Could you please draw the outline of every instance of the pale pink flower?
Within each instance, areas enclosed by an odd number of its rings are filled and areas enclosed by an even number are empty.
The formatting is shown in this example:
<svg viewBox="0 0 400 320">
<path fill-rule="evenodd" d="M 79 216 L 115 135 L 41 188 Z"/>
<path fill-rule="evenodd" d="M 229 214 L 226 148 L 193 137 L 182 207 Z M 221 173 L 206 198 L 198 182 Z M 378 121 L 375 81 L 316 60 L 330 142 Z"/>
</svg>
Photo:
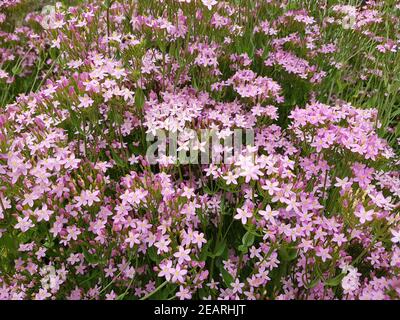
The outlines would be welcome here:
<svg viewBox="0 0 400 320">
<path fill-rule="evenodd" d="M 35 226 L 34 225 L 30 219 L 29 216 L 27 216 L 23 218 L 19 217 L 17 217 L 17 219 L 18 223 L 16 224 L 14 228 L 16 229 L 20 229 L 23 232 L 25 232 L 31 228 Z"/>
<path fill-rule="evenodd" d="M 244 209 L 246 210 L 240 209 L 242 208 L 237 208 L 237 213 L 234 217 L 234 219 L 241 220 L 242 224 L 246 224 L 248 218 L 252 218 L 253 215 L 251 211 L 247 210 L 247 208 Z"/>
<path fill-rule="evenodd" d="M 359 218 L 361 223 L 363 224 L 368 221 L 372 221 L 375 213 L 374 210 L 368 210 L 367 212 L 363 206 L 359 206 L 359 208 L 354 212 L 355 216 Z"/>
<path fill-rule="evenodd" d="M 202 0 L 203 5 L 204 5 L 209 9 L 207 10 L 211 10 L 213 6 L 217 4 L 218 2 L 215 0 Z"/>
</svg>

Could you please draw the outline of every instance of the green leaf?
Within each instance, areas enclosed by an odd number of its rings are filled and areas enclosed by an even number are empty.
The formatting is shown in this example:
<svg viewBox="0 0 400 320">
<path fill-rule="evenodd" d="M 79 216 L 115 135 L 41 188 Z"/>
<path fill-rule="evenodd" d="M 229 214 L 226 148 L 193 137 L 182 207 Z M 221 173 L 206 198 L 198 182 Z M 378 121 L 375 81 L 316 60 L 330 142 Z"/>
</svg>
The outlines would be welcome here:
<svg viewBox="0 0 400 320">
<path fill-rule="evenodd" d="M 120 112 L 119 113 L 116 109 L 112 108 L 109 113 L 108 116 L 110 120 L 111 121 L 116 124 L 120 125 L 122 124 L 124 120 L 123 117 Z"/>
<path fill-rule="evenodd" d="M 12 69 L 12 71 L 11 69 L 13 75 L 19 75 L 21 73 L 22 69 L 20 65 L 18 64 L 16 64 Z"/>
<path fill-rule="evenodd" d="M 286 261 L 288 262 L 293 260 L 296 259 L 297 255 L 297 251 L 295 248 L 283 247 L 280 249 L 279 250 L 279 255 L 282 261 Z"/>
<path fill-rule="evenodd" d="M 45 247 L 49 249 L 53 248 L 54 244 L 54 242 L 50 240 L 47 240 L 44 244 Z"/>
<path fill-rule="evenodd" d="M 233 282 L 233 278 L 231 274 L 227 271 L 225 269 L 222 265 L 220 268 L 220 269 L 222 276 L 223 279 L 225 284 L 229 287 L 231 286 L 229 285 Z"/>
<path fill-rule="evenodd" d="M 127 165 L 127 163 L 120 158 L 116 152 L 112 149 L 111 148 L 111 153 L 113 158 L 118 166 L 122 167 L 126 167 Z"/>
<path fill-rule="evenodd" d="M 253 245 L 255 238 L 254 234 L 252 232 L 248 231 L 247 231 L 243 237 L 242 240 L 243 246 L 247 247 L 247 248 Z"/>
<path fill-rule="evenodd" d="M 135 103 L 139 110 L 142 110 L 145 102 L 145 96 L 143 90 L 141 88 L 137 88 L 135 94 Z"/>
<path fill-rule="evenodd" d="M 160 259 L 159 254 L 158 256 L 155 248 L 155 246 L 154 248 L 153 246 L 148 248 L 147 252 L 149 256 L 152 261 L 158 263 Z"/>
<path fill-rule="evenodd" d="M 82 247 L 83 254 L 86 260 L 89 264 L 96 264 L 98 261 L 97 255 L 91 254 L 89 253 L 87 249 L 83 248 Z"/>
<path fill-rule="evenodd" d="M 311 281 L 308 285 L 306 285 L 304 286 L 308 289 L 311 289 L 315 287 L 320 281 L 320 277 L 317 277 Z"/>
<path fill-rule="evenodd" d="M 57 59 L 58 57 L 58 50 L 54 48 L 50 48 L 49 53 L 50 57 L 53 61 Z"/>
<path fill-rule="evenodd" d="M 338 286 L 341 282 L 345 275 L 345 274 L 342 273 L 337 276 L 333 278 L 329 279 L 325 281 L 325 285 L 332 287 Z"/>
<path fill-rule="evenodd" d="M 206 244 L 203 247 L 199 257 L 200 261 L 205 261 L 210 254 L 209 249 L 210 246 L 213 240 L 211 239 L 209 240 L 208 240 Z"/>
<path fill-rule="evenodd" d="M 2 247 L 6 248 L 9 252 L 13 254 L 17 252 L 18 246 L 18 241 L 13 237 L 9 234 L 5 233 L 0 239 L 0 243 Z"/>
<path fill-rule="evenodd" d="M 213 258 L 218 257 L 222 255 L 226 248 L 226 243 L 225 241 L 223 242 L 218 244 L 214 253 L 213 254 Z"/>
</svg>

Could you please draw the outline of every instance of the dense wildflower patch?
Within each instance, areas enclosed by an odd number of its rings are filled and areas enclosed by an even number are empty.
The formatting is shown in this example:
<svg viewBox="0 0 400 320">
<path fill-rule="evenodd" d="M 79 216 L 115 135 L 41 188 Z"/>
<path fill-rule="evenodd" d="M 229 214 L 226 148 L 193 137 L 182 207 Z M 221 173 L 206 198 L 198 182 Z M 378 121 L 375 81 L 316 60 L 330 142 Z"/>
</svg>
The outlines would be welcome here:
<svg viewBox="0 0 400 320">
<path fill-rule="evenodd" d="M 217 1 L 213 0 L 115 1 L 78 1 L 73 5 L 59 3 L 33 10 L 25 0 L 9 0 L 0 2 L 0 230 L 0 299 L 398 299 L 400 295 L 400 177 L 398 152 L 399 122 L 399 43 L 400 1 L 370 1 L 358 6 L 336 4 L 322 7 L 309 1 Z M 176 154 L 160 152 L 152 163 L 147 156 L 159 133 L 177 137 Z M 238 131 L 242 133 L 239 146 L 228 143 Z M 159 151 L 174 150 L 171 138 Z M 205 162 L 200 159 L 208 148 L 213 157 Z M 23 18 L 15 19 L 17 10 Z"/>
</svg>

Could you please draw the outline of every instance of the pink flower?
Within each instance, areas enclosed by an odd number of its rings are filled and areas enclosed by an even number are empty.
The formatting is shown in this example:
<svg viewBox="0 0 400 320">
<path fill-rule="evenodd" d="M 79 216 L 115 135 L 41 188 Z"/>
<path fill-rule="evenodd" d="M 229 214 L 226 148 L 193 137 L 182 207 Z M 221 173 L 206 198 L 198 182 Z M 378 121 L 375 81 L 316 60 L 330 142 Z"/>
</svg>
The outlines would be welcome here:
<svg viewBox="0 0 400 320">
<path fill-rule="evenodd" d="M 270 196 L 275 195 L 273 194 L 280 190 L 278 186 L 279 186 L 279 182 L 275 181 L 273 182 L 270 180 L 266 180 L 264 186 L 263 184 L 262 189 L 266 190 Z"/>
<path fill-rule="evenodd" d="M 112 290 L 111 292 L 105 295 L 106 300 L 116 300 L 117 296 L 116 293 Z"/>
<path fill-rule="evenodd" d="M 189 254 L 191 250 L 190 249 L 186 249 L 186 250 L 181 246 L 180 245 L 178 252 L 174 253 L 174 257 L 178 258 L 178 262 L 179 264 L 183 264 L 185 261 L 187 262 L 191 261 Z"/>
<path fill-rule="evenodd" d="M 50 217 L 54 212 L 55 211 L 49 210 L 48 211 L 47 206 L 45 203 L 42 208 L 43 209 L 36 209 L 34 212 L 37 217 L 37 221 L 39 222 L 43 220 L 45 221 L 49 221 Z"/>
<path fill-rule="evenodd" d="M 198 232 L 199 231 L 194 231 L 193 233 L 193 237 L 192 242 L 193 244 L 197 244 L 198 248 L 201 249 L 203 244 L 207 242 L 207 241 L 204 237 L 204 233 Z"/>
<path fill-rule="evenodd" d="M 7 79 L 9 76 L 7 72 L 1 69 L 0 70 L 0 79 Z"/>
<path fill-rule="evenodd" d="M 187 274 L 187 270 L 185 269 L 181 269 L 181 268 L 178 264 L 176 267 L 171 270 L 172 277 L 171 281 L 174 283 L 176 282 L 183 283 L 185 282 L 185 278 L 183 277 Z"/>
<path fill-rule="evenodd" d="M 94 202 L 100 202 L 100 198 L 96 195 L 100 194 L 98 190 L 93 191 L 93 192 L 89 190 L 82 190 L 80 196 L 75 196 L 76 204 L 77 207 L 85 206 L 88 205 L 89 207 L 93 205 Z"/>
<path fill-rule="evenodd" d="M 356 217 L 358 217 L 359 218 L 361 223 L 363 224 L 368 221 L 372 221 L 375 213 L 374 210 L 372 210 L 366 211 L 364 207 L 362 205 L 357 209 L 356 209 L 354 213 Z"/>
<path fill-rule="evenodd" d="M 158 254 L 169 252 L 170 248 L 168 246 L 171 242 L 171 240 L 167 237 L 163 236 L 159 241 L 155 242 L 154 246 L 158 248 L 157 253 Z"/>
<path fill-rule="evenodd" d="M 347 239 L 343 233 L 336 234 L 337 233 L 335 233 L 332 239 L 332 241 L 336 242 L 340 247 L 343 243 L 347 242 Z"/>
<path fill-rule="evenodd" d="M 19 217 L 17 217 L 17 219 L 18 223 L 16 224 L 14 228 L 16 229 L 20 229 L 23 232 L 25 232 L 31 228 L 35 226 L 34 225 L 30 219 L 29 216 L 27 216 L 23 218 Z"/>
<path fill-rule="evenodd" d="M 393 236 L 391 239 L 392 242 L 395 243 L 399 243 L 400 241 L 400 230 L 391 229 L 391 232 Z"/>
<path fill-rule="evenodd" d="M 203 5 L 204 5 L 209 9 L 207 10 L 211 10 L 213 6 L 217 4 L 218 2 L 215 0 L 202 0 Z"/>
<path fill-rule="evenodd" d="M 242 288 L 244 287 L 244 283 L 240 283 L 239 279 L 236 279 L 234 283 L 233 281 L 231 284 L 232 292 L 233 294 L 238 293 L 242 293 Z"/>
<path fill-rule="evenodd" d="M 124 241 L 127 243 L 128 243 L 130 248 L 134 248 L 132 247 L 136 244 L 140 244 L 140 239 L 139 241 L 140 235 L 137 233 L 135 233 L 131 231 L 130 230 L 128 238 Z"/>
<path fill-rule="evenodd" d="M 189 289 L 184 287 L 181 285 L 179 289 L 179 292 L 176 293 L 176 298 L 177 296 L 180 300 L 191 299 L 192 297 L 192 295 Z"/>
<path fill-rule="evenodd" d="M 167 281 L 170 281 L 172 276 L 172 274 L 174 270 L 172 267 L 172 261 L 168 260 L 161 264 L 160 264 L 159 268 L 161 269 L 159 273 L 158 274 L 159 277 L 165 277 Z"/>
<path fill-rule="evenodd" d="M 279 212 L 271 209 L 270 205 L 267 205 L 265 210 L 260 210 L 259 213 L 262 216 L 268 221 L 272 223 L 273 224 L 275 224 L 275 219 L 273 218 L 279 215 Z"/>
<path fill-rule="evenodd" d="M 114 267 L 110 264 L 108 267 L 104 268 L 106 278 L 107 277 L 113 277 L 115 272 L 117 271 L 117 268 L 112 268 Z"/>
<path fill-rule="evenodd" d="M 87 108 L 91 106 L 94 102 L 86 93 L 83 97 L 79 97 L 80 105 L 79 103 L 78 108 Z"/>
<path fill-rule="evenodd" d="M 51 294 L 45 289 L 41 288 L 37 294 L 36 292 L 35 299 L 36 300 L 46 300 L 46 299 L 51 297 Z"/>
<path fill-rule="evenodd" d="M 320 257 L 324 263 L 327 259 L 331 259 L 332 257 L 329 253 L 329 248 L 324 248 L 319 246 L 319 247 L 316 248 L 316 256 Z"/>
<path fill-rule="evenodd" d="M 24 196 L 24 202 L 23 200 L 22 205 L 24 205 L 28 204 L 29 207 L 33 207 L 34 203 L 34 201 L 40 198 L 40 195 L 34 192 L 30 193 L 26 193 Z"/>
<path fill-rule="evenodd" d="M 73 240 L 77 240 L 78 235 L 82 234 L 81 233 L 81 231 L 74 225 L 72 226 L 68 226 L 67 229 L 67 241 Z"/>
<path fill-rule="evenodd" d="M 237 182 L 238 175 L 235 174 L 230 171 L 228 171 L 226 175 L 223 176 L 223 178 L 226 182 L 227 185 L 234 184 L 235 184 L 236 186 Z"/>
<path fill-rule="evenodd" d="M 248 218 L 252 218 L 253 215 L 251 211 L 248 211 L 248 210 L 246 207 L 245 210 L 241 209 L 242 208 L 237 208 L 237 213 L 234 217 L 234 219 L 241 220 L 242 224 L 246 224 Z"/>
<path fill-rule="evenodd" d="M 46 254 L 45 254 L 47 250 L 46 248 L 41 248 L 35 253 L 37 257 L 37 259 L 41 259 L 41 258 L 45 257 Z"/>
<path fill-rule="evenodd" d="M 337 183 L 335 183 L 335 186 L 341 188 L 345 191 L 349 189 L 351 187 L 352 183 L 353 182 L 348 180 L 350 179 L 347 177 L 341 179 L 337 177 L 336 178 Z"/>
</svg>

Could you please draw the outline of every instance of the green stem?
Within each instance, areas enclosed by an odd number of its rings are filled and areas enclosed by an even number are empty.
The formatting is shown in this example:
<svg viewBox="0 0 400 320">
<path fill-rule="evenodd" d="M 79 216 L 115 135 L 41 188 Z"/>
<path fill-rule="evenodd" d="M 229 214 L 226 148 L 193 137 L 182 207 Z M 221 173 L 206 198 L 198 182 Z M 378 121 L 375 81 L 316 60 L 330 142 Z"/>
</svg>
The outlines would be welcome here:
<svg viewBox="0 0 400 320">
<path fill-rule="evenodd" d="M 167 282 L 169 281 L 166 281 L 164 282 L 158 287 L 153 291 L 142 298 L 139 300 L 145 300 L 149 298 L 159 291 L 160 290 L 169 283 Z"/>
</svg>

